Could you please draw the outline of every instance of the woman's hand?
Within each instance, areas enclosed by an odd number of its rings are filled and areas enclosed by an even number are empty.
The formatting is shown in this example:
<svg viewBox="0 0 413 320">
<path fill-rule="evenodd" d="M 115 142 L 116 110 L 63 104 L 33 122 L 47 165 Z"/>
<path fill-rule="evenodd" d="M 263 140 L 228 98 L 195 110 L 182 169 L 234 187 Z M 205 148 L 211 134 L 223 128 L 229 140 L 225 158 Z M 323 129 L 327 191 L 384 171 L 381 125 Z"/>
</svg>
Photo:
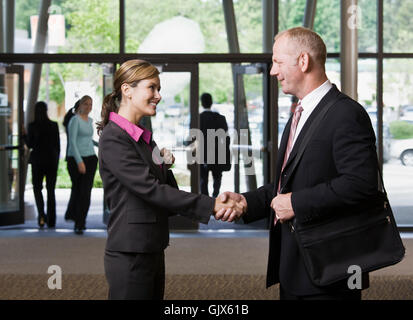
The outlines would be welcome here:
<svg viewBox="0 0 413 320">
<path fill-rule="evenodd" d="M 160 152 L 161 157 L 162 156 L 164 164 L 168 170 L 172 165 L 173 165 L 175 161 L 175 157 L 174 156 L 171 152 L 171 151 L 165 148 L 162 148 Z"/>
<path fill-rule="evenodd" d="M 85 174 L 86 172 L 86 168 L 84 163 L 83 161 L 79 163 L 78 166 L 78 170 L 80 174 Z"/>
</svg>

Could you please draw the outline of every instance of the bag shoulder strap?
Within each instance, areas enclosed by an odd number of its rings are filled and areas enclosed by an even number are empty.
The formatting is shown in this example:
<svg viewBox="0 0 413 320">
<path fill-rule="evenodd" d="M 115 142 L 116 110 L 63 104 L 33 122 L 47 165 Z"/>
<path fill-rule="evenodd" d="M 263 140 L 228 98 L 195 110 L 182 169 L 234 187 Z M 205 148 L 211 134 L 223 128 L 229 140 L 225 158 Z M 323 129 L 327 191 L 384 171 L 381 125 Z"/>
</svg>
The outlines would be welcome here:
<svg viewBox="0 0 413 320">
<path fill-rule="evenodd" d="M 300 160 L 302 156 L 309 141 L 314 133 L 318 128 L 321 122 L 329 110 L 334 104 L 340 100 L 348 98 L 348 97 L 340 92 L 338 96 L 328 102 L 322 110 L 318 114 L 313 121 L 312 125 L 310 127 L 307 131 L 304 138 L 300 144 L 299 149 L 292 165 L 291 172 L 288 176 L 281 189 L 280 193 L 282 193 L 283 187 L 287 185 L 288 181 L 292 175 Z"/>
</svg>

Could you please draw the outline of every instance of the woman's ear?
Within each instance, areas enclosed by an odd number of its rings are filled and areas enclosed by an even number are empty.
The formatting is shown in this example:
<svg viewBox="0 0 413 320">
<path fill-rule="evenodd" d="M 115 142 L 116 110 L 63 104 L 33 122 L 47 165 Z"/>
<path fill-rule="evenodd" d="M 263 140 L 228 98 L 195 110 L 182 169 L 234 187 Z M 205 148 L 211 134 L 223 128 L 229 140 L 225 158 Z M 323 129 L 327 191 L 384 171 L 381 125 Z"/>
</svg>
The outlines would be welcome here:
<svg viewBox="0 0 413 320">
<path fill-rule="evenodd" d="M 130 95 L 130 85 L 126 83 L 123 83 L 121 86 L 121 91 L 123 96 L 129 97 Z"/>
</svg>

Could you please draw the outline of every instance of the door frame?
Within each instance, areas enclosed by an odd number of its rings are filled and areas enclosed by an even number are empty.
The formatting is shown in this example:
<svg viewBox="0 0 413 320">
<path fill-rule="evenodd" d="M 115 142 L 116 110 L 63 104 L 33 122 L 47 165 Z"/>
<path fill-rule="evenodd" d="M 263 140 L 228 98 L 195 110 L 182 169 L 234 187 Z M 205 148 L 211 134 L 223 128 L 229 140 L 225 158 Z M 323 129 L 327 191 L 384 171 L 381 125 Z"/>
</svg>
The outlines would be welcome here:
<svg viewBox="0 0 413 320">
<path fill-rule="evenodd" d="M 18 145 L 5 145 L 1 146 L 2 152 L 5 150 L 19 150 L 18 163 L 18 190 L 19 202 L 18 200 L 19 207 L 17 210 L 4 212 L 0 213 L 0 226 L 4 226 L 20 224 L 24 224 L 25 220 L 24 199 L 25 186 L 24 179 L 26 178 L 27 166 L 25 162 L 24 151 L 24 144 L 22 134 L 22 128 L 24 119 L 23 112 L 24 90 L 24 66 L 20 65 L 10 65 L 5 67 L 5 74 L 18 74 L 18 120 L 17 118 L 18 126 Z"/>
<path fill-rule="evenodd" d="M 271 112 L 269 108 L 270 98 L 269 69 L 269 65 L 265 63 L 251 63 L 247 65 L 236 65 L 233 67 L 234 81 L 234 126 L 239 138 L 240 136 L 240 125 L 241 121 L 240 116 L 243 100 L 245 100 L 240 90 L 245 90 L 243 84 L 243 75 L 256 74 L 261 74 L 263 79 L 262 93 L 263 99 L 263 144 L 261 147 L 261 151 L 263 155 L 263 172 L 257 173 L 255 174 L 263 174 L 263 184 L 266 184 L 270 182 L 270 157 L 270 153 L 272 146 L 271 130 L 269 128 L 269 120 Z M 238 150 L 237 155 L 238 158 L 234 166 L 234 191 L 239 193 L 240 172 L 239 163 L 239 152 Z M 246 124 L 248 124 L 248 115 Z"/>
</svg>

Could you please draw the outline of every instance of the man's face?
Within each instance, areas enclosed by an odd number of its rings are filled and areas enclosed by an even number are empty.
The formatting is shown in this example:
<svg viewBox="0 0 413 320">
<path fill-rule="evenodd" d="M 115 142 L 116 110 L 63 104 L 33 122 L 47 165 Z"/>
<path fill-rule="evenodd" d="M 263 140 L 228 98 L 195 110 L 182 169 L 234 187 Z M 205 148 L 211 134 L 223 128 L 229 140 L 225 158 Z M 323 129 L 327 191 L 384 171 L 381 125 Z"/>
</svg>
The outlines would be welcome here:
<svg viewBox="0 0 413 320">
<path fill-rule="evenodd" d="M 282 91 L 286 94 L 290 94 L 295 95 L 298 90 L 301 83 L 302 77 L 302 73 L 299 67 L 298 62 L 301 52 L 298 52 L 298 49 L 294 50 L 293 42 L 289 41 L 288 36 L 283 36 L 276 40 L 273 47 L 272 66 L 270 73 L 271 76 L 276 76 L 282 87 Z"/>
</svg>

